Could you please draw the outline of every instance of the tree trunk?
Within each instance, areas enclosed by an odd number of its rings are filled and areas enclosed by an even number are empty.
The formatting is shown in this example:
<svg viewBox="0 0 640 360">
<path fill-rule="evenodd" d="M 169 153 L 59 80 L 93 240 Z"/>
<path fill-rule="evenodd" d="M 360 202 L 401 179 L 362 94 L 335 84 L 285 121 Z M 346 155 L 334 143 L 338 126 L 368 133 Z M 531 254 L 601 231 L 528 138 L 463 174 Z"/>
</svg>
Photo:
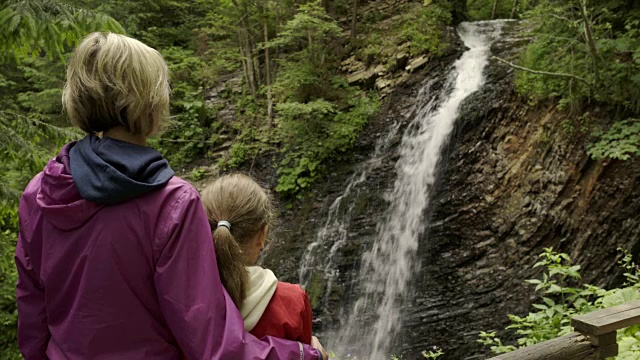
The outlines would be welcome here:
<svg viewBox="0 0 640 360">
<path fill-rule="evenodd" d="M 491 17 L 492 20 L 496 18 L 496 14 L 498 2 L 498 0 L 494 0 L 493 5 Z"/>
<path fill-rule="evenodd" d="M 309 59 L 311 64 L 315 66 L 316 66 L 320 65 L 315 62 L 315 55 L 313 47 L 313 41 L 311 33 L 308 33 L 307 35 L 308 45 Z"/>
<path fill-rule="evenodd" d="M 259 57 L 253 55 L 256 48 L 254 40 L 251 32 L 251 28 L 249 22 L 249 12 L 247 3 L 245 0 L 244 7 L 243 26 L 245 29 L 247 37 L 247 42 L 248 46 L 247 50 L 252 66 L 252 70 L 254 78 L 254 85 L 257 91 L 259 89 L 261 81 L 260 70 Z"/>
<path fill-rule="evenodd" d="M 248 36 L 249 38 L 247 31 L 242 30 L 243 45 L 244 56 L 246 64 L 247 69 L 248 85 L 251 93 L 255 98 L 257 91 L 257 87 L 255 74 L 254 69 L 254 63 L 252 51 L 249 41 Z"/>
<path fill-rule="evenodd" d="M 513 0 L 513 4 L 511 14 L 511 19 L 515 19 L 516 17 L 518 2 L 518 0 Z"/>
<path fill-rule="evenodd" d="M 279 50 L 280 50 L 279 46 L 276 46 L 275 51 L 274 65 L 273 72 L 273 79 L 277 79 L 278 69 Z M 280 29 L 280 9 L 279 2 L 277 1 L 275 2 L 276 10 L 276 27 L 275 31 L 276 37 L 278 33 L 279 35 Z"/>
<path fill-rule="evenodd" d="M 352 13 L 351 34 L 351 44 L 353 48 L 355 46 L 356 36 L 357 16 L 358 0 L 353 0 Z"/>
<path fill-rule="evenodd" d="M 587 13 L 586 0 L 581 0 L 581 12 L 583 20 L 584 26 L 584 33 L 585 37 L 592 59 L 593 63 L 594 81 L 594 85 L 597 86 L 599 82 L 598 56 L 597 52 L 597 48 L 594 40 L 592 31 L 591 27 L 591 23 Z"/>
<path fill-rule="evenodd" d="M 251 38 L 250 29 L 248 21 L 248 11 L 245 3 L 242 9 L 236 0 L 232 0 L 233 5 L 239 12 L 241 17 L 240 22 L 242 25 L 239 31 L 239 42 L 241 50 L 241 54 L 246 63 L 246 71 L 245 73 L 248 87 L 252 95 L 255 98 L 258 89 L 253 52 L 254 47 Z"/>
<path fill-rule="evenodd" d="M 328 0 L 321 0 L 321 5 L 325 10 L 328 14 L 329 13 L 330 1 Z"/>
<path fill-rule="evenodd" d="M 243 70 L 244 77 L 250 92 L 254 97 L 256 92 L 255 87 L 253 80 L 253 75 L 250 69 L 251 69 L 248 56 L 246 54 L 245 42 L 244 40 L 243 31 L 240 29 L 238 29 L 238 43 L 241 57 L 241 61 Z"/>
<path fill-rule="evenodd" d="M 271 72 L 270 68 L 269 47 L 265 46 L 264 50 L 265 62 L 265 78 L 267 90 L 267 116 L 270 124 L 271 124 L 273 104 L 272 100 L 271 87 Z M 265 4 L 263 12 L 264 16 L 263 29 L 264 37 L 264 41 L 266 45 L 269 42 L 268 29 L 268 22 L 267 11 L 266 9 L 267 5 Z"/>
</svg>

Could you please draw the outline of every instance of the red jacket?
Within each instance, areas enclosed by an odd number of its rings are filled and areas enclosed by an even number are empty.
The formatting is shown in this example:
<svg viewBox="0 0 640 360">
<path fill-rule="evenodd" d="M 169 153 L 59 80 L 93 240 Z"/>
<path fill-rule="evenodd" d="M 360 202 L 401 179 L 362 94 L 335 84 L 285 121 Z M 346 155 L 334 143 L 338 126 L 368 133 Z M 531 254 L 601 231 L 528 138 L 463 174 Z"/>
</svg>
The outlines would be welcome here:
<svg viewBox="0 0 640 360">
<path fill-rule="evenodd" d="M 250 332 L 258 338 L 265 336 L 271 336 L 290 340 L 299 341 L 305 344 L 311 344 L 312 324 L 312 312 L 310 302 L 306 293 L 300 286 L 283 282 L 278 282 L 275 292 L 258 323 Z"/>
</svg>

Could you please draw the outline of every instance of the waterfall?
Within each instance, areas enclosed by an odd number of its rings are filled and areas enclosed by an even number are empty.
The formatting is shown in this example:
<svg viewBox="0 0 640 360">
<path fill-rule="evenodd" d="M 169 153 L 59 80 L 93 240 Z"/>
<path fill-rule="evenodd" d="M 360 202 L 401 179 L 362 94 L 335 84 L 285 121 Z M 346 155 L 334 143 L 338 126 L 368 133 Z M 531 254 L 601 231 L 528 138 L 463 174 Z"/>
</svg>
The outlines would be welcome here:
<svg viewBox="0 0 640 360">
<path fill-rule="evenodd" d="M 429 205 L 430 193 L 436 178 L 436 171 L 442 148 L 448 140 L 462 101 L 481 87 L 484 80 L 483 71 L 488 62 L 490 44 L 500 33 L 504 21 L 486 21 L 460 24 L 457 33 L 468 48 L 452 66 L 447 76 L 445 86 L 436 91 L 432 90 L 430 83 L 425 84 L 418 94 L 412 118 L 403 135 L 398 150 L 400 157 L 396 164 L 396 178 L 393 188 L 384 195 L 389 204 L 377 228 L 377 234 L 370 249 L 363 253 L 360 267 L 355 283 L 355 302 L 342 312 L 346 315 L 335 330 L 325 335 L 328 348 L 333 350 L 342 357 L 379 360 L 388 359 L 392 342 L 401 329 L 400 307 L 409 291 L 410 281 L 420 267 L 417 254 L 419 241 L 428 225 L 424 216 Z M 367 190 L 357 188 L 367 178 L 367 166 L 352 177 L 343 194 L 331 205 L 325 226 L 319 231 L 314 242 L 308 248 L 300 272 L 302 285 L 309 284 L 311 269 L 321 270 L 328 285 L 324 292 L 329 294 L 334 276 L 333 255 L 348 239 L 349 217 L 354 202 L 348 200 L 354 192 Z M 329 255 L 325 253 L 320 261 L 316 257 L 318 248 L 330 248 Z"/>
<path fill-rule="evenodd" d="M 300 267 L 300 284 L 306 287 L 315 279 L 311 277 L 320 273 L 326 283 L 324 294 L 330 294 L 333 282 L 337 274 L 334 265 L 336 252 L 342 247 L 347 240 L 351 217 L 355 204 L 353 199 L 358 197 L 362 189 L 358 186 L 365 181 L 372 167 L 378 163 L 381 155 L 388 147 L 391 141 L 397 133 L 400 123 L 393 123 L 386 135 L 379 140 L 371 159 L 364 163 L 348 181 L 344 191 L 340 196 L 336 198 L 329 208 L 323 227 L 318 232 L 315 239 L 307 248 Z M 329 245 L 328 254 L 322 255 L 318 247 Z M 322 261 L 326 256 L 326 263 Z"/>
</svg>

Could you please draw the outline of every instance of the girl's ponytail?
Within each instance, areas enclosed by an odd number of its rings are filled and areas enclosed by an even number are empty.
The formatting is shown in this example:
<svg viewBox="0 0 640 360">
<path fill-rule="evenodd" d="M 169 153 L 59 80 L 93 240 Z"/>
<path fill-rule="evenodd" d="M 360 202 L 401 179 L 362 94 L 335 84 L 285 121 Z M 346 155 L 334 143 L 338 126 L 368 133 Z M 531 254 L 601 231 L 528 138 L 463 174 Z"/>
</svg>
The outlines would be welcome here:
<svg viewBox="0 0 640 360">
<path fill-rule="evenodd" d="M 239 309 L 246 295 L 246 287 L 249 282 L 246 266 L 252 265 L 255 260 L 256 237 L 262 231 L 268 231 L 268 227 L 273 217 L 273 205 L 270 194 L 250 177 L 240 174 L 233 174 L 220 177 L 202 191 L 201 199 L 213 232 L 213 238 L 218 268 L 222 282 L 230 296 Z"/>
<path fill-rule="evenodd" d="M 246 285 L 248 281 L 248 277 L 243 258 L 242 249 L 228 228 L 224 226 L 217 226 L 213 233 L 215 252 L 221 280 L 223 284 L 236 306 L 240 308 L 246 294 Z"/>
</svg>

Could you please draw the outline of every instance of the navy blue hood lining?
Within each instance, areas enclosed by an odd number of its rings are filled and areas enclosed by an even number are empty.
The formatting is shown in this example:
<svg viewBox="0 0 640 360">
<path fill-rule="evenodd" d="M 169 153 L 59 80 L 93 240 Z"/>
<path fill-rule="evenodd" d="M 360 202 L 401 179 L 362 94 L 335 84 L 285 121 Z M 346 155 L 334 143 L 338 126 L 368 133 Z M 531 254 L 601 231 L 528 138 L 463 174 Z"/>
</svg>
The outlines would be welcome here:
<svg viewBox="0 0 640 360">
<path fill-rule="evenodd" d="M 74 183 L 82 198 L 93 202 L 110 204 L 126 201 L 140 196 L 165 186 L 175 173 L 160 153 L 151 148 L 137 145 L 107 137 L 100 138 L 92 135 L 88 135 L 73 146 L 69 151 L 70 170 Z"/>
</svg>

